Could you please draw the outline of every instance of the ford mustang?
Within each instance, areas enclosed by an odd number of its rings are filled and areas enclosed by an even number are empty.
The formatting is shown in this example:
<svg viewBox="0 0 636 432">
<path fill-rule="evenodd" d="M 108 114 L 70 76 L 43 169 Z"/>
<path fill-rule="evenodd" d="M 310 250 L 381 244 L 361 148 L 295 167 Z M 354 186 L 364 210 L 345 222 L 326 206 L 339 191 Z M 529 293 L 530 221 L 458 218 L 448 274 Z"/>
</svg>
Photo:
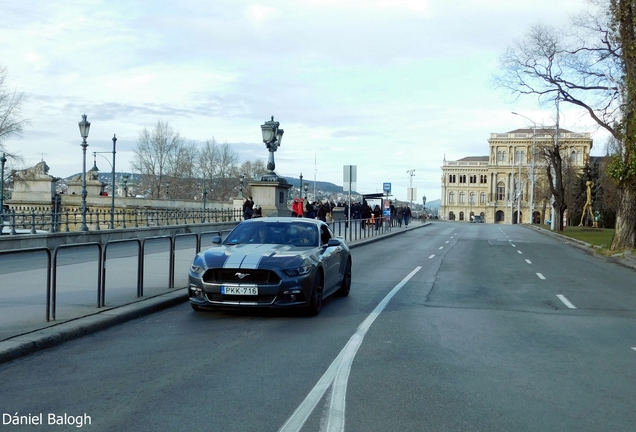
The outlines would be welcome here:
<svg viewBox="0 0 636 432">
<path fill-rule="evenodd" d="M 350 293 L 352 261 L 350 251 L 344 239 L 335 236 L 327 224 L 319 220 L 303 218 L 266 217 L 245 220 L 235 227 L 223 241 L 219 235 L 211 240 L 217 245 L 198 253 L 193 260 L 189 275 L 189 301 L 194 310 L 221 308 L 252 308 L 259 307 L 278 308 L 297 307 L 304 308 L 310 316 L 320 313 L 323 299 L 332 294 L 346 296 Z"/>
</svg>

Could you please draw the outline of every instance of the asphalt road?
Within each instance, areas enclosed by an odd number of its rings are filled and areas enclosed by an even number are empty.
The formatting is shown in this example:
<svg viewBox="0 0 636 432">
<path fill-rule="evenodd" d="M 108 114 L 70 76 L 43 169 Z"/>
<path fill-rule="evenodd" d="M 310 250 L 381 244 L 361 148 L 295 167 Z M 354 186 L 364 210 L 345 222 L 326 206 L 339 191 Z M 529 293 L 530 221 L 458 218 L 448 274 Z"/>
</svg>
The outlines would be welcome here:
<svg viewBox="0 0 636 432">
<path fill-rule="evenodd" d="M 318 317 L 309 318 L 292 312 L 230 312 L 195 313 L 186 303 L 0 366 L 0 412 L 7 421 L 14 416 L 64 416 L 90 416 L 91 424 L 84 424 L 80 430 L 111 431 L 269 431 L 286 430 L 319 431 L 630 431 L 636 423 L 636 349 L 634 271 L 589 255 L 575 247 L 521 226 L 439 223 L 354 249 L 352 290 L 350 297 L 329 299 Z M 2 424 L 2 430 L 53 430 L 47 426 Z M 65 425 L 54 430 L 77 430 L 76 425 Z"/>
</svg>

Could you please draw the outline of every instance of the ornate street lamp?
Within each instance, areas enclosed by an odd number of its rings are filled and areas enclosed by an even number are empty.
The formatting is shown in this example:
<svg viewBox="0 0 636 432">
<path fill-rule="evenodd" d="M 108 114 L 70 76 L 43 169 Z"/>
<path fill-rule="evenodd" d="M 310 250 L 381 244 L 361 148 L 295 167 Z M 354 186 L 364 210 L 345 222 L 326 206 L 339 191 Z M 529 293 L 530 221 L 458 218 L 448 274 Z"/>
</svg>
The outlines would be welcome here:
<svg viewBox="0 0 636 432">
<path fill-rule="evenodd" d="M 307 182 L 304 183 L 305 200 L 306 202 L 307 200 L 307 195 L 309 187 L 309 183 Z"/>
<path fill-rule="evenodd" d="M 283 181 L 284 179 L 279 178 L 274 171 L 275 168 L 274 153 L 281 144 L 283 134 L 284 130 L 279 128 L 280 123 L 273 120 L 275 116 L 271 116 L 271 120 L 262 125 L 261 125 L 263 140 L 269 152 L 269 156 L 267 166 L 268 172 L 260 178 L 263 181 Z"/>
<path fill-rule="evenodd" d="M 246 176 L 244 172 L 241 177 L 240 175 L 239 181 L 240 181 L 239 199 L 243 199 L 244 198 L 243 191 L 245 178 Z"/>
<path fill-rule="evenodd" d="M 86 114 L 82 114 L 82 120 L 78 124 L 81 136 L 83 141 L 81 145 L 83 152 L 83 166 L 82 177 L 81 208 L 81 224 L 79 228 L 80 231 L 89 231 L 86 223 L 86 216 L 87 208 L 86 199 L 87 195 L 86 184 L 86 149 L 88 145 L 86 140 L 89 134 L 90 126 L 91 124 L 87 120 Z"/>
<path fill-rule="evenodd" d="M 300 182 L 299 191 L 299 195 L 302 195 L 303 185 L 303 176 L 301 171 L 300 176 Z"/>
<path fill-rule="evenodd" d="M 0 226 L 3 222 L 2 216 L 4 213 L 4 178 L 5 164 L 7 161 L 5 152 L 0 158 L 1 169 L 0 178 Z M 0 232 L 2 231 L 2 227 L 0 227 Z"/>
</svg>

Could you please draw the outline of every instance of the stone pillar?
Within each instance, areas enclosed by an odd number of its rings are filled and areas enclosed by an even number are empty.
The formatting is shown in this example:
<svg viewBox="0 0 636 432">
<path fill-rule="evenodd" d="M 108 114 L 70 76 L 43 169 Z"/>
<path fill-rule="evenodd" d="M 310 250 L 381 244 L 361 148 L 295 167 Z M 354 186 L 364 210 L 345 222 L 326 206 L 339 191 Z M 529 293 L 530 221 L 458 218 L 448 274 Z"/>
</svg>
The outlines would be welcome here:
<svg viewBox="0 0 636 432">
<path fill-rule="evenodd" d="M 251 188 L 251 193 L 255 206 L 260 204 L 263 217 L 291 217 L 291 210 L 288 204 L 288 196 L 289 190 L 293 186 L 287 182 L 273 181 L 253 181 L 247 183 Z"/>
</svg>

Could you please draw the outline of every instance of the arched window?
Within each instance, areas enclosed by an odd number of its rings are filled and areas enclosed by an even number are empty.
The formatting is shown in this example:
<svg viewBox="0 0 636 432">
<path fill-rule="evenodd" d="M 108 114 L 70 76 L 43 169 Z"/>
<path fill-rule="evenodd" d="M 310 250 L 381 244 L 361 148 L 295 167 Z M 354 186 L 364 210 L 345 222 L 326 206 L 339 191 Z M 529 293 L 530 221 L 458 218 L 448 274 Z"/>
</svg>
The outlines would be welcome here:
<svg viewBox="0 0 636 432">
<path fill-rule="evenodd" d="M 452 212 L 449 212 L 449 220 L 453 221 L 455 220 L 455 216 L 454 212 L 450 211 Z"/>
<path fill-rule="evenodd" d="M 450 175 L 449 176 L 449 183 L 456 183 L 456 175 L 452 174 Z"/>
<path fill-rule="evenodd" d="M 463 211 L 459 213 L 459 219 L 460 221 L 464 221 L 464 213 Z"/>
<path fill-rule="evenodd" d="M 480 202 L 481 204 L 485 204 L 486 202 L 486 194 L 485 192 L 481 192 L 480 195 Z"/>
<path fill-rule="evenodd" d="M 451 191 L 450 193 L 449 191 L 449 203 L 454 203 L 455 201 L 455 193 Z"/>
<path fill-rule="evenodd" d="M 459 183 L 466 183 L 466 175 L 460 175 L 459 178 Z"/>
<path fill-rule="evenodd" d="M 465 191 L 464 193 L 463 191 L 459 193 L 459 203 L 464 203 L 465 201 Z"/>
<path fill-rule="evenodd" d="M 503 182 L 499 182 L 497 185 L 497 200 L 501 201 L 504 200 L 505 200 L 505 185 Z"/>
</svg>

